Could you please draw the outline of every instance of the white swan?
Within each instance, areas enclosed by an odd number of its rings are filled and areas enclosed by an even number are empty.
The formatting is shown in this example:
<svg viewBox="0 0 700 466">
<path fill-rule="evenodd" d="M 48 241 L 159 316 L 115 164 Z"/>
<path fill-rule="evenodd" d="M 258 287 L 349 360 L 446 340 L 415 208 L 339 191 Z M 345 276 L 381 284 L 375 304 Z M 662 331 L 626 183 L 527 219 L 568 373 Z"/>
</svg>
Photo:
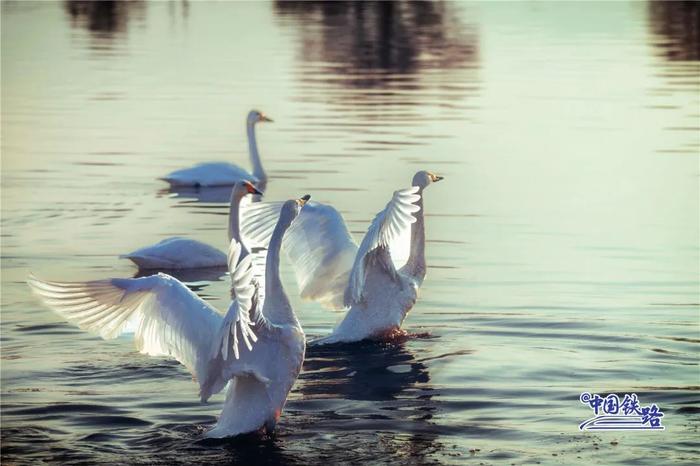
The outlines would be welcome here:
<svg viewBox="0 0 700 466">
<path fill-rule="evenodd" d="M 251 110 L 247 117 L 246 124 L 250 158 L 253 168 L 252 174 L 248 173 L 245 169 L 233 164 L 221 162 L 202 163 L 190 168 L 175 171 L 160 179 L 167 182 L 173 187 L 207 187 L 232 185 L 237 182 L 247 180 L 257 185 L 263 192 L 266 186 L 267 176 L 263 169 L 257 146 L 255 131 L 255 125 L 260 122 L 272 122 L 272 120 L 257 110 Z"/>
<path fill-rule="evenodd" d="M 163 239 L 156 244 L 142 248 L 119 257 L 131 260 L 141 269 L 184 269 L 227 266 L 227 254 L 207 244 L 196 240 L 178 237 Z M 239 228 L 239 207 L 242 200 L 247 194 L 258 195 L 263 195 L 250 181 L 239 181 L 234 186 L 231 193 L 230 209 L 229 213 L 228 240 L 235 239 L 240 243 Z"/>
<path fill-rule="evenodd" d="M 199 384 L 201 400 L 205 401 L 230 382 L 222 412 L 215 426 L 204 435 L 219 438 L 266 429 L 271 432 L 280 417 L 286 398 L 300 371 L 305 353 L 305 336 L 283 289 L 279 275 L 279 256 L 282 237 L 305 203 L 304 198 L 285 202 L 270 241 L 263 284 L 267 289 L 267 296 L 261 308 L 258 298 L 258 286 L 252 278 L 251 256 L 239 261 L 241 246 L 233 239 L 229 254 L 232 303 L 224 317 L 175 278 L 164 274 L 128 279 L 108 279 L 81 283 L 49 282 L 30 276 L 28 283 L 41 300 L 67 320 L 106 339 L 116 338 L 128 328 L 136 329 L 133 335 L 136 347 L 141 353 L 157 356 L 172 356 L 187 367 Z"/>
<path fill-rule="evenodd" d="M 349 308 L 344 318 L 330 336 L 311 343 L 352 342 L 370 338 L 381 338 L 399 330 L 407 313 L 415 304 L 418 289 L 422 284 L 426 273 L 425 252 L 425 235 L 422 194 L 427 186 L 444 178 L 421 170 L 413 177 L 412 188 L 396 191 L 384 210 L 376 215 L 359 247 L 355 244 L 340 213 L 333 207 L 314 202 L 308 204 L 285 238 L 283 246 L 293 265 L 302 298 L 317 300 L 330 308 Z M 259 203 L 247 208 L 241 219 L 242 235 L 251 247 L 265 246 L 280 203 Z"/>
</svg>

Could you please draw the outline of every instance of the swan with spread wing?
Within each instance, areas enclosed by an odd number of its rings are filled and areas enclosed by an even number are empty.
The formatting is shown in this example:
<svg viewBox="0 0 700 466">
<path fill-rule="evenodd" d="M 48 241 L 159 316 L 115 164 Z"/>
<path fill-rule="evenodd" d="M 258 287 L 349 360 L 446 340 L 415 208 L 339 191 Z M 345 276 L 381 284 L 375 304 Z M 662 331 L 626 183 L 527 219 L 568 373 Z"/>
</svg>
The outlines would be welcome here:
<svg viewBox="0 0 700 466">
<path fill-rule="evenodd" d="M 106 339 L 115 338 L 130 329 L 134 329 L 133 338 L 137 349 L 142 353 L 155 356 L 171 356 L 187 367 L 199 384 L 200 398 L 205 401 L 228 385 L 224 406 L 216 425 L 204 435 L 219 438 L 262 430 L 272 431 L 280 416 L 288 395 L 301 369 L 305 351 L 305 336 L 280 281 L 279 260 L 282 239 L 306 202 L 307 197 L 283 203 L 270 240 L 263 281 L 253 280 L 252 254 L 241 259 L 242 247 L 236 240 L 232 240 L 228 259 L 230 267 L 232 301 L 226 314 L 222 315 L 173 277 L 163 274 L 131 279 L 110 279 L 78 283 L 43 281 L 31 275 L 27 282 L 43 302 L 67 320 Z M 263 285 L 266 290 L 265 304 L 260 304 L 259 289 Z"/>
<path fill-rule="evenodd" d="M 191 239 L 179 237 L 171 237 L 163 240 L 153 245 L 138 249 L 128 254 L 121 255 L 120 258 L 128 259 L 135 263 L 140 269 L 184 269 L 214 267 L 222 267 L 227 265 L 227 254 L 205 243 Z M 231 194 L 229 214 L 228 237 L 229 242 L 234 238 L 240 243 L 239 228 L 239 216 L 240 204 L 246 195 L 262 195 L 261 191 L 256 188 L 250 181 L 244 180 L 236 183 L 233 188 Z"/>
<path fill-rule="evenodd" d="M 249 148 L 249 153 L 253 170 L 252 174 L 237 165 L 223 162 L 212 162 L 199 164 L 193 167 L 175 171 L 160 179 L 167 182 L 173 187 L 211 187 L 232 185 L 240 181 L 250 181 L 264 191 L 266 187 L 267 176 L 263 168 L 258 150 L 255 129 L 256 123 L 273 121 L 261 112 L 256 110 L 250 110 L 246 120 L 246 126 Z"/>
<path fill-rule="evenodd" d="M 340 213 L 330 206 L 314 202 L 308 204 L 285 238 L 283 246 L 293 266 L 302 297 L 320 302 L 327 307 L 336 309 L 349 308 L 343 319 L 330 336 L 314 341 L 318 344 L 359 341 L 365 339 L 385 337 L 399 330 L 406 315 L 416 302 L 417 293 L 426 275 L 423 194 L 425 187 L 444 178 L 426 171 L 420 171 L 414 175 L 411 188 L 396 191 L 385 208 L 376 215 L 359 246 L 354 242 Z M 280 203 L 258 203 L 247 206 L 241 217 L 241 231 L 243 240 L 251 247 L 263 247 L 267 245 L 280 207 Z"/>
</svg>

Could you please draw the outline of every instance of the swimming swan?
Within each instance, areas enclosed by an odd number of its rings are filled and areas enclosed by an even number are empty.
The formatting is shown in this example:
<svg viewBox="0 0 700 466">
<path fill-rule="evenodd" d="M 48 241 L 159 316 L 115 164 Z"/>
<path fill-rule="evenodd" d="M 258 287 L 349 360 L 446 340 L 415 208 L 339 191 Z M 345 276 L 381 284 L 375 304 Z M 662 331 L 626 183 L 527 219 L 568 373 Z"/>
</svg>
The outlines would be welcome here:
<svg viewBox="0 0 700 466">
<path fill-rule="evenodd" d="M 266 187 L 267 177 L 262 165 L 258 151 L 255 132 L 255 125 L 260 122 L 272 122 L 272 120 L 257 110 L 251 110 L 247 117 L 246 124 L 250 158 L 253 169 L 252 175 L 238 165 L 222 162 L 212 162 L 199 164 L 193 167 L 172 172 L 161 179 L 169 183 L 173 187 L 208 187 L 232 185 L 237 182 L 246 180 L 253 183 L 264 191 Z"/>
<path fill-rule="evenodd" d="M 44 281 L 30 275 L 28 284 L 44 303 L 67 320 L 106 339 L 116 338 L 128 328 L 136 329 L 133 336 L 136 347 L 141 353 L 156 356 L 171 356 L 187 367 L 199 384 L 199 395 L 203 402 L 221 390 L 230 381 L 223 408 L 216 425 L 204 436 L 218 438 L 262 430 L 272 431 L 280 416 L 288 394 L 300 371 L 305 354 L 305 336 L 281 284 L 279 273 L 279 255 L 283 236 L 305 203 L 304 199 L 285 201 L 271 238 L 267 256 L 264 280 L 258 284 L 252 278 L 252 255 L 238 262 L 242 246 L 234 239 L 231 243 L 229 257 L 232 301 L 226 314 L 222 315 L 173 277 L 161 273 L 143 278 L 109 279 L 78 283 Z M 262 307 L 258 297 L 258 286 L 265 286 L 268 294 Z"/>
<path fill-rule="evenodd" d="M 119 257 L 131 260 L 141 269 L 183 269 L 227 266 L 227 254 L 205 243 L 196 240 L 179 237 L 174 237 L 162 240 L 156 244 L 142 248 Z M 235 238 L 237 242 L 241 241 L 239 234 L 239 210 L 242 199 L 248 194 L 263 195 L 250 181 L 239 181 L 234 186 L 231 193 L 229 216 L 228 237 L 229 242 Z"/>
<path fill-rule="evenodd" d="M 351 236 L 340 213 L 330 206 L 314 202 L 308 204 L 285 238 L 283 246 L 293 266 L 302 297 L 318 301 L 327 307 L 338 309 L 349 308 L 343 319 L 330 336 L 311 343 L 352 342 L 370 338 L 381 338 L 399 330 L 406 315 L 416 302 L 418 288 L 422 285 L 426 272 L 423 191 L 429 185 L 444 178 L 426 171 L 420 171 L 414 176 L 411 188 L 396 191 L 384 210 L 377 214 L 358 248 Z M 241 218 L 242 237 L 251 247 L 266 246 L 279 203 L 251 204 Z"/>
</svg>

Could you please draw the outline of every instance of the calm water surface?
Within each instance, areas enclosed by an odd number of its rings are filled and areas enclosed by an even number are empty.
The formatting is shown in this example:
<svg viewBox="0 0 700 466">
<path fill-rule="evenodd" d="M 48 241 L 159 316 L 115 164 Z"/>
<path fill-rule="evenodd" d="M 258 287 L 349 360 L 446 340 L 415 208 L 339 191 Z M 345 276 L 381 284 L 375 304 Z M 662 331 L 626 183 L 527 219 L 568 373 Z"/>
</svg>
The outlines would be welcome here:
<svg viewBox="0 0 700 466">
<path fill-rule="evenodd" d="M 148 3 L 110 4 L 2 2 L 2 460 L 8 463 L 295 463 L 614 464 L 698 464 L 700 389 L 699 241 L 700 63 L 696 5 L 629 3 L 599 4 L 315 3 Z M 225 248 L 227 191 L 171 192 L 156 177 L 198 161 L 227 160 L 249 167 L 243 121 L 249 108 L 260 108 L 276 120 L 258 131 L 263 162 L 271 176 L 267 194 L 273 200 L 306 194 L 339 207 L 358 239 L 375 213 L 422 168 L 447 177 L 426 192 L 429 276 L 404 327 L 415 335 L 404 342 L 311 349 L 274 438 L 205 443 L 199 434 L 215 421 L 224 395 L 203 406 L 188 373 L 175 362 L 138 355 L 127 337 L 107 343 L 65 324 L 31 296 L 24 280 L 30 270 L 47 279 L 80 280 L 136 275 L 136 269 L 117 255 L 174 235 L 185 235 Z M 644 404 L 657 403 L 665 413 L 665 432 L 581 433 L 577 427 L 591 412 L 577 400 L 581 392 L 636 392 Z M 225 310 L 228 280 L 218 271 L 180 276 L 200 295 Z M 328 333 L 341 316 L 294 298 L 295 307 L 310 338 Z M 289 269 L 283 269 L 289 292 L 296 290 Z"/>
</svg>

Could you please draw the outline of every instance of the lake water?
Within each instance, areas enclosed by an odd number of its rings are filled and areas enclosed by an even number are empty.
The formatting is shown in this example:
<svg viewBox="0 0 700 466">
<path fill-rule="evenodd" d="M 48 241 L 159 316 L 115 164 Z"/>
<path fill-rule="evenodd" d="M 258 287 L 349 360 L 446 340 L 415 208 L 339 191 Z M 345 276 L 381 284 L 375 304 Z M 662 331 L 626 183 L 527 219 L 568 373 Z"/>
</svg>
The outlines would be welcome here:
<svg viewBox="0 0 700 466">
<path fill-rule="evenodd" d="M 95 463 L 391 464 L 697 464 L 700 460 L 700 279 L 699 260 L 700 46 L 697 3 L 475 3 L 164 3 L 2 2 L 2 460 L 8 464 Z M 275 200 L 308 194 L 341 210 L 358 241 L 375 213 L 422 168 L 447 178 L 426 191 L 428 277 L 404 327 L 414 335 L 405 342 L 310 349 L 274 438 L 205 443 L 199 437 L 221 409 L 222 393 L 203 406 L 187 370 L 172 361 L 138 355 L 127 337 L 106 343 L 67 324 L 31 296 L 25 280 L 30 270 L 46 279 L 75 280 L 134 276 L 136 268 L 116 256 L 173 235 L 184 235 L 226 248 L 227 192 L 171 193 L 157 177 L 199 161 L 228 160 L 249 168 L 243 121 L 250 108 L 260 108 L 276 121 L 257 130 L 263 161 L 271 176 L 266 197 Z M 638 394 L 643 405 L 657 403 L 664 413 L 664 432 L 579 432 L 578 425 L 592 414 L 578 399 L 582 392 Z M 228 281 L 219 271 L 182 276 L 199 295 L 226 309 Z M 308 337 L 326 335 L 341 317 L 292 297 Z M 297 289 L 287 266 L 283 276 L 291 295 Z"/>
</svg>

